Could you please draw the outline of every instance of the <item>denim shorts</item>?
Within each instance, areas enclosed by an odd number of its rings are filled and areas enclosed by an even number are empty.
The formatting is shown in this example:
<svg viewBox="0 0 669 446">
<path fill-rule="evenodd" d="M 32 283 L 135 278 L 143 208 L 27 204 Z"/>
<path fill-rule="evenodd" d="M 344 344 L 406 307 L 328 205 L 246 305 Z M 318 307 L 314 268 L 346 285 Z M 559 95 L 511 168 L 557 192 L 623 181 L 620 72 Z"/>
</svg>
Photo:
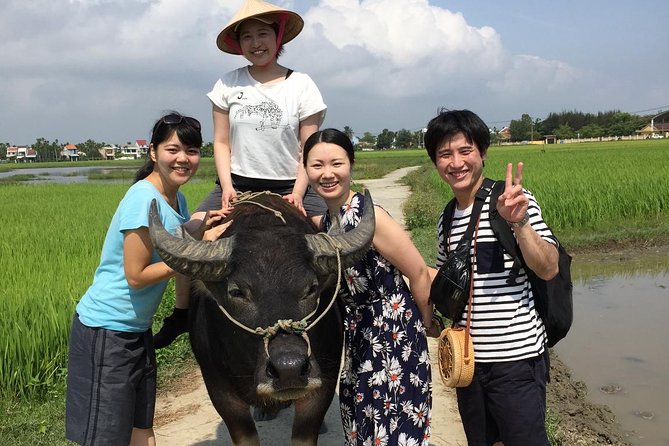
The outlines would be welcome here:
<svg viewBox="0 0 669 446">
<path fill-rule="evenodd" d="M 156 392 L 156 363 L 151 330 L 139 333 L 114 331 L 101 328 L 93 328 L 83 325 L 76 313 L 73 318 L 70 339 L 66 399 L 66 438 L 79 444 L 129 445 L 133 428 L 147 429 L 153 426 Z"/>
</svg>

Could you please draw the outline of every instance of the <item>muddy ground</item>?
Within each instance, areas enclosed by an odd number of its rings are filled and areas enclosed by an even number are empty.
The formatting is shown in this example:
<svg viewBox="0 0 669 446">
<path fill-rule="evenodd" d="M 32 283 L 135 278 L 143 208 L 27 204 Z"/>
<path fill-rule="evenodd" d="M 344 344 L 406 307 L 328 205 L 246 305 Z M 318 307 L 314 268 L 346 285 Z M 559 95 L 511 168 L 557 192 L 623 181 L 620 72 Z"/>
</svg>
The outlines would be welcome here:
<svg viewBox="0 0 669 446">
<path fill-rule="evenodd" d="M 573 379 L 568 368 L 555 354 L 551 353 L 551 381 L 548 387 L 547 398 L 547 405 L 550 410 L 559 417 L 558 434 L 564 446 L 582 445 L 628 445 L 629 434 L 624 432 L 617 422 L 613 413 L 608 407 L 592 403 L 587 398 L 588 389 L 584 383 Z"/>
</svg>

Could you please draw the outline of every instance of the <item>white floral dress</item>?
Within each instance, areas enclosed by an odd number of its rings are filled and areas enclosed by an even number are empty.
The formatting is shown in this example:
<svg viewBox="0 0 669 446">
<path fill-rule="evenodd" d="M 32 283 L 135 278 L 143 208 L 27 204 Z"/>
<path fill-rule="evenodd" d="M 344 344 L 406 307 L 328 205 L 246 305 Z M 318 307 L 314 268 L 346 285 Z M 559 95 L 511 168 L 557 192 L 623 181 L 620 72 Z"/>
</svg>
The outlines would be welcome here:
<svg viewBox="0 0 669 446">
<path fill-rule="evenodd" d="M 370 446 L 374 445 L 427 446 L 430 432 L 431 408 L 431 373 L 426 335 L 419 310 L 400 272 L 372 247 L 363 259 L 345 271 L 345 283 L 340 294 L 345 304 L 345 363 L 340 380 L 340 406 L 346 438 L 346 445 Z M 349 205 L 342 206 L 340 212 L 341 224 L 345 232 L 359 225 L 365 197 L 356 192 Z M 327 213 L 322 223 L 325 230 L 331 227 L 331 216 Z"/>
</svg>

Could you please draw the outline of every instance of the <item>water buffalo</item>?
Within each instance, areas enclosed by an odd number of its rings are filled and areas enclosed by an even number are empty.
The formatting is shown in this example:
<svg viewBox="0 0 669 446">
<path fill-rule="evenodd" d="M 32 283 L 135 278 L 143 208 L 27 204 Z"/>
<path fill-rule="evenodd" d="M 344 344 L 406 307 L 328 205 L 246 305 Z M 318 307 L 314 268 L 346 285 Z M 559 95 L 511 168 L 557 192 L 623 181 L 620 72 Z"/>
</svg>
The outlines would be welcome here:
<svg viewBox="0 0 669 446">
<path fill-rule="evenodd" d="M 372 199 L 366 198 L 363 220 L 354 231 L 330 235 L 318 234 L 311 222 L 278 196 L 262 194 L 236 205 L 229 218 L 234 221 L 220 239 L 214 242 L 196 241 L 186 235 L 181 238 L 173 236 L 164 230 L 153 207 L 151 212 L 150 231 L 155 248 L 166 263 L 175 270 L 194 279 L 191 289 L 189 331 L 192 350 L 200 366 L 211 401 L 227 426 L 235 445 L 259 445 L 259 439 L 248 405 L 272 409 L 289 401 L 294 401 L 295 415 L 292 431 L 293 445 L 316 445 L 320 427 L 333 396 L 337 381 L 343 340 L 341 312 L 335 302 L 335 291 L 341 267 L 350 266 L 370 248 L 375 226 Z"/>
</svg>

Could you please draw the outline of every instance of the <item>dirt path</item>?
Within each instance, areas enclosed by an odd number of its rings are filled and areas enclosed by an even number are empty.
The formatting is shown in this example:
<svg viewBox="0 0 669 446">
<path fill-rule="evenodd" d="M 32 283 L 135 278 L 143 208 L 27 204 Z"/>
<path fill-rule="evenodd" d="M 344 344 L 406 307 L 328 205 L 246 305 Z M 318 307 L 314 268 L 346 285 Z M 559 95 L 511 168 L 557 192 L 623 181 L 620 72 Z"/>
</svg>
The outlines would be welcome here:
<svg viewBox="0 0 669 446">
<path fill-rule="evenodd" d="M 155 429 L 157 442 L 160 446 L 211 445 L 227 445 L 231 444 L 224 424 L 210 402 L 198 368 L 195 369 L 169 390 L 158 395 Z M 466 442 L 458 414 L 454 391 L 443 386 L 439 378 L 436 361 L 436 355 L 432 353 L 433 373 L 433 394 L 432 431 L 431 444 L 438 446 L 465 446 Z M 395 171 L 381 179 L 361 181 L 370 191 L 376 203 L 381 204 L 399 223 L 404 224 L 402 204 L 410 192 L 409 188 L 396 182 L 415 168 L 410 167 Z M 292 413 L 290 409 L 282 411 L 278 419 L 267 422 L 257 423 L 262 443 L 289 444 L 290 428 Z M 328 446 L 340 446 L 343 440 L 337 399 L 335 398 L 326 416 L 327 432 L 319 437 L 319 445 Z M 435 352 L 436 340 L 430 339 L 430 353 Z"/>
</svg>

